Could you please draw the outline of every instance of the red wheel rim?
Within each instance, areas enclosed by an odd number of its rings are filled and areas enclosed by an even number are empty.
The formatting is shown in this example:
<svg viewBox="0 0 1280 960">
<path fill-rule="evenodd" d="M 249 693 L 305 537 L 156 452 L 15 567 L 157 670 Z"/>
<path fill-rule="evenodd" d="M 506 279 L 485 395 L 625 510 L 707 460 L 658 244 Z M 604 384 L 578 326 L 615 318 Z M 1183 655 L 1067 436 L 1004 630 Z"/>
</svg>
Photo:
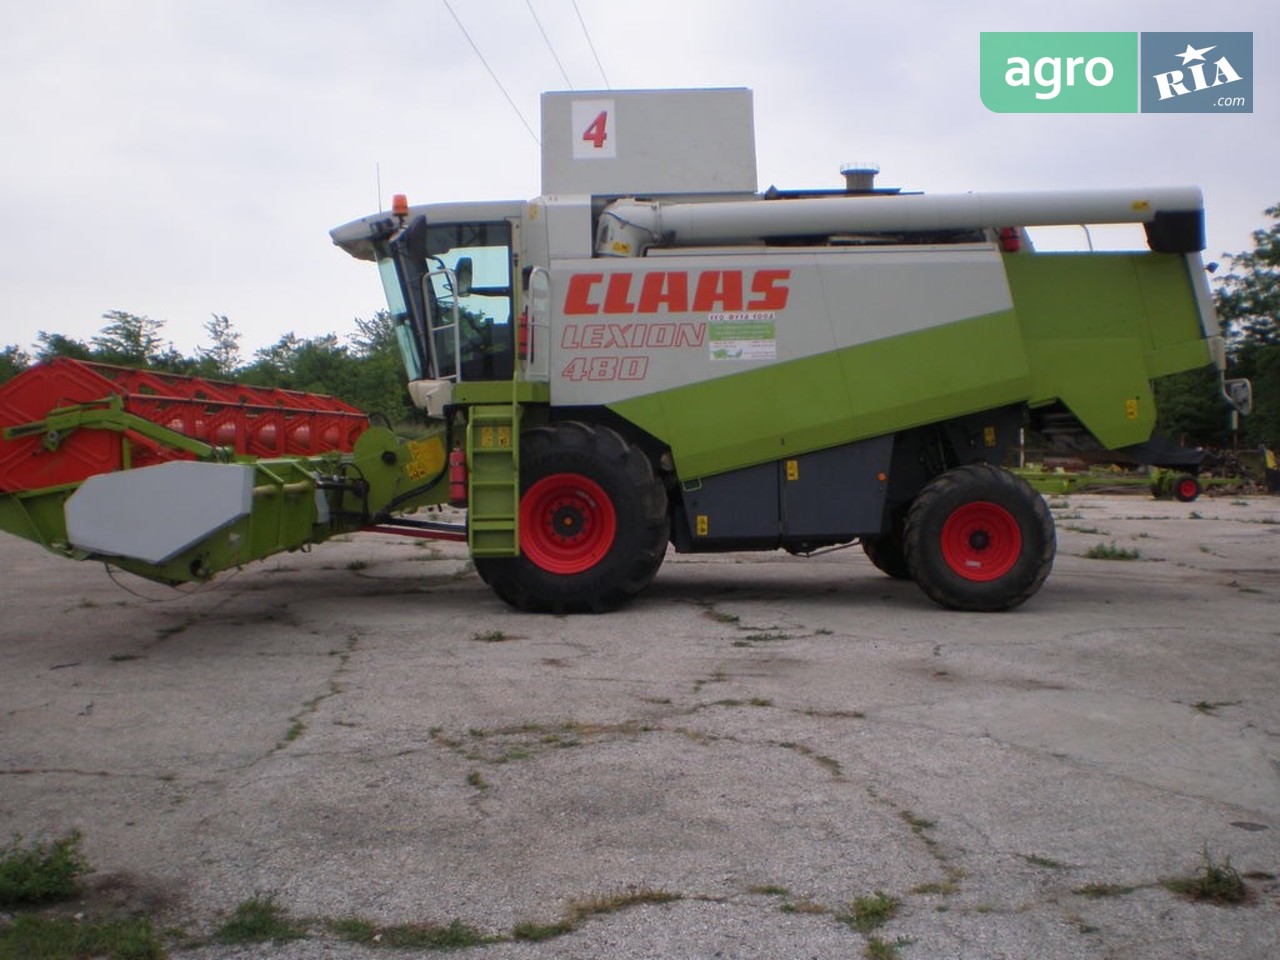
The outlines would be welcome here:
<svg viewBox="0 0 1280 960">
<path fill-rule="evenodd" d="M 963 505 L 951 513 L 942 528 L 941 545 L 943 557 L 951 571 L 967 580 L 978 582 L 988 582 L 1002 577 L 1014 567 L 1022 550 L 1022 536 L 1017 522 L 1010 512 L 1000 505 L 990 502 L 978 501 Z"/>
<path fill-rule="evenodd" d="M 614 542 L 617 527 L 616 514 L 610 498 L 596 482 L 577 474 L 559 473 L 540 479 L 523 495 L 520 508 L 521 548 L 528 559 L 542 569 L 555 574 L 576 574 L 590 569 L 606 555 Z"/>
<path fill-rule="evenodd" d="M 1184 499 L 1189 500 L 1195 499 L 1198 493 L 1198 484 L 1196 480 L 1188 477 L 1179 482 L 1179 490 L 1180 494 Z"/>
</svg>

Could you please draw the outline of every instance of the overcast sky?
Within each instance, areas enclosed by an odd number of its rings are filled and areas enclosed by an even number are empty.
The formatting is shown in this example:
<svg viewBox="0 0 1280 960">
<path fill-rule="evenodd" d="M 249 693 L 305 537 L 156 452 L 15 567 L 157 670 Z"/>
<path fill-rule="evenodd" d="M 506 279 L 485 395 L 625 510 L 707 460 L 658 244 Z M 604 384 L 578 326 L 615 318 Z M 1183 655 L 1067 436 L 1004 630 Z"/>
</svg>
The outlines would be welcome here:
<svg viewBox="0 0 1280 960">
<path fill-rule="evenodd" d="M 416 202 L 531 198 L 539 192 L 539 148 L 440 0 L 50 0 L 43 4 L 0 3 L 0 222 L 0 343 L 31 347 L 40 329 L 87 340 L 102 328 L 104 311 L 123 310 L 165 321 L 165 334 L 186 354 L 203 342 L 211 314 L 227 315 L 241 333 L 245 356 L 285 335 L 349 334 L 353 319 L 384 307 L 375 269 L 331 246 L 328 228 L 374 211 L 396 191 Z M 539 129 L 539 94 L 545 90 L 740 85 L 754 90 L 759 187 L 838 187 L 841 161 L 864 158 L 881 164 L 880 184 L 932 192 L 1197 184 L 1205 189 L 1210 259 L 1249 248 L 1265 208 L 1280 201 L 1280 5 L 1273 0 L 1239 0 L 1229 5 L 1183 0 L 1075 0 L 1067 5 L 1018 2 L 763 0 L 576 0 L 603 75 L 570 0 L 449 0 L 528 125 Z M 1017 115 L 989 113 L 978 97 L 979 32 L 1002 31 L 1253 31 L 1254 114 Z M 538 29 L 532 5 L 569 79 L 568 84 Z"/>
</svg>

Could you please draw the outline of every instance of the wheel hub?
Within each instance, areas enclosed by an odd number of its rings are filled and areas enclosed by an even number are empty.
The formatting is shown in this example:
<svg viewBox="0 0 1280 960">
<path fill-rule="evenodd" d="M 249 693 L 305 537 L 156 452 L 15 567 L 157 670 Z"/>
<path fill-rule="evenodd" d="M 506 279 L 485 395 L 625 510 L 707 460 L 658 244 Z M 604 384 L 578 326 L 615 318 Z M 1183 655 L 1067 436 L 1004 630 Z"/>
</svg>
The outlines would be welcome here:
<svg viewBox="0 0 1280 960">
<path fill-rule="evenodd" d="M 565 538 L 572 538 L 582 533 L 586 525 L 586 518 L 581 510 L 570 504 L 566 504 L 555 509 L 550 526 L 554 535 Z"/>
<path fill-rule="evenodd" d="M 613 545 L 617 529 L 617 516 L 611 499 L 598 483 L 580 474 L 561 473 L 544 477 L 532 485 L 523 495 L 520 508 L 521 550 L 529 560 L 546 571 L 558 574 L 577 574 L 591 569 L 605 557 Z"/>
<path fill-rule="evenodd" d="M 941 547 L 944 560 L 953 573 L 969 581 L 986 582 L 998 579 L 1011 571 L 1018 561 L 1022 548 L 1021 530 L 1012 514 L 1001 505 L 987 501 L 977 501 L 961 505 L 949 515 L 942 528 Z"/>
</svg>

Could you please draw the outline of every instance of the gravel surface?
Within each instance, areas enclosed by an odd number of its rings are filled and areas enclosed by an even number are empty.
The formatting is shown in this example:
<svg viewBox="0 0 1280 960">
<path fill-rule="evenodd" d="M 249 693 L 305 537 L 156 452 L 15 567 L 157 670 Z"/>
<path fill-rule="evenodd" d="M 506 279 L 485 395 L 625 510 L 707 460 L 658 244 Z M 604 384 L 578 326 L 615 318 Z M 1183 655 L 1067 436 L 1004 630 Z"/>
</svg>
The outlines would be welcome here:
<svg viewBox="0 0 1280 960">
<path fill-rule="evenodd" d="M 144 913 L 164 930 L 174 960 L 418 957 L 431 950 L 387 946 L 406 925 L 464 925 L 490 941 L 461 951 L 468 960 L 557 957 L 842 958 L 866 955 L 873 940 L 900 958 L 1274 958 L 1280 928 L 1280 499 L 1219 497 L 1186 504 L 1131 497 L 1050 497 L 1060 542 L 1055 572 L 1034 600 L 1007 615 L 955 614 L 932 605 L 914 585 L 882 577 L 855 548 L 805 560 L 778 554 L 670 556 L 651 589 L 621 614 L 557 617 L 515 614 L 487 591 L 458 547 L 365 534 L 260 564 L 187 594 L 56 558 L 17 538 L 1 538 L 0 835 L 47 839 L 78 829 L 93 867 L 89 896 L 66 910 Z M 291 943 L 223 946 L 209 939 L 237 904 L 268 895 L 310 934 Z M 1160 882 L 1197 873 L 1206 858 L 1244 874 L 1250 899 L 1235 908 L 1188 900 Z M 880 928 L 856 930 L 854 901 L 882 893 L 897 904 Z M 333 922 L 366 920 L 378 941 L 344 942 Z M 1110 544 L 1140 553 L 1135 560 L 1086 560 L 1089 547 Z"/>
</svg>

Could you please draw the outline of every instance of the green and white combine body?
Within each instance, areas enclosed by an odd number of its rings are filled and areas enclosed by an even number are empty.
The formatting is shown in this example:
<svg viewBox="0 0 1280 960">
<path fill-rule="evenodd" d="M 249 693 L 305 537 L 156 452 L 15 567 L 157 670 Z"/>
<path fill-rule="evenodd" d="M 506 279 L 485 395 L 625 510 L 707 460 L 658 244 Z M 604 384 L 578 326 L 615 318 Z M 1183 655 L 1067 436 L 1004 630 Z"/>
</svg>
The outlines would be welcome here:
<svg viewBox="0 0 1280 960">
<path fill-rule="evenodd" d="M 434 424 L 427 439 L 403 444 L 381 431 L 354 454 L 315 460 L 312 487 L 296 502 L 317 541 L 343 530 L 377 527 L 450 535 L 441 525 L 402 514 L 447 500 L 469 508 L 464 531 L 481 577 L 506 601 L 525 610 L 573 611 L 614 609 L 648 586 L 667 551 L 787 550 L 798 555 L 858 540 L 880 570 L 916 581 L 930 598 L 957 609 L 1007 610 L 1036 593 L 1053 564 L 1054 526 L 1041 497 L 1001 465 L 1023 429 L 1156 465 L 1168 452 L 1154 441 L 1153 379 L 1223 361 L 1222 343 L 1204 270 L 1202 198 L 1195 188 L 926 196 L 870 189 L 757 193 L 750 92 L 743 90 L 547 94 L 543 101 L 543 195 L 531 201 L 395 206 L 333 230 L 333 241 L 354 256 L 377 262 L 405 358 L 412 396 Z M 1129 253 L 1037 253 L 1030 245 L 1027 226 L 1128 222 L 1145 224 L 1150 250 Z M 166 566 L 163 580 L 212 572 L 198 542 Z M 206 538 L 221 543 L 225 523 Z"/>
</svg>

